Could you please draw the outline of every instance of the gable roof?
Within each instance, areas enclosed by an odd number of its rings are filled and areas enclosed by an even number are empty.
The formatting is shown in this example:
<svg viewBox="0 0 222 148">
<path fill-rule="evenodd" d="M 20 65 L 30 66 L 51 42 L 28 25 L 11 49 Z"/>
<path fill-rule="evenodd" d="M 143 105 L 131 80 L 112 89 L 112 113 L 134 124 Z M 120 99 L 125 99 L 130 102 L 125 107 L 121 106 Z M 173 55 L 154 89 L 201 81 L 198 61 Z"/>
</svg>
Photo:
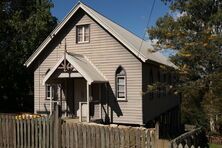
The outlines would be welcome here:
<svg viewBox="0 0 222 148">
<path fill-rule="evenodd" d="M 58 25 L 43 42 L 37 49 L 29 58 L 25 63 L 24 65 L 28 67 L 37 57 L 40 54 L 53 38 L 64 26 L 77 11 L 77 10 L 81 8 L 106 30 L 110 33 L 119 41 L 124 45 L 138 58 L 142 61 L 145 62 L 149 60 L 168 66 L 176 68 L 176 66 L 160 53 L 158 52 L 152 52 L 154 51 L 154 47 L 152 46 L 150 41 L 145 41 L 117 24 L 100 14 L 91 8 L 87 6 L 81 2 L 78 2 L 68 14 L 61 23 L 58 24 Z"/>
<path fill-rule="evenodd" d="M 58 61 L 46 75 L 43 80 L 43 84 L 47 83 L 46 82 L 52 75 L 63 61 L 65 57 L 66 56 L 66 60 L 84 77 L 87 81 L 90 84 L 94 82 L 107 82 L 106 78 L 99 72 L 96 68 L 85 56 L 78 54 L 65 53 L 66 55 L 64 56 Z"/>
</svg>

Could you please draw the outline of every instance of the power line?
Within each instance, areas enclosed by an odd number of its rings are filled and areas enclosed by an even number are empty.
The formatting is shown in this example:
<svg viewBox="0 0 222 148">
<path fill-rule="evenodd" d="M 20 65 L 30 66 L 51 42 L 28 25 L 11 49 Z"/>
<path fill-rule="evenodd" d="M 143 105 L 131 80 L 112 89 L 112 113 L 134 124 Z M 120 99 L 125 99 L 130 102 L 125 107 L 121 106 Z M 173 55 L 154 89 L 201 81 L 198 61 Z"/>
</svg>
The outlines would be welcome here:
<svg viewBox="0 0 222 148">
<path fill-rule="evenodd" d="M 152 6 L 150 12 L 149 11 L 148 15 L 149 13 L 148 18 L 145 28 L 146 27 L 147 29 L 150 22 L 153 11 L 155 5 L 155 1 L 157 0 L 153 0 Z M 141 43 L 139 48 L 138 55 L 139 56 L 141 48 L 142 48 L 142 45 L 145 38 L 146 32 L 145 30 L 144 32 Z"/>
</svg>

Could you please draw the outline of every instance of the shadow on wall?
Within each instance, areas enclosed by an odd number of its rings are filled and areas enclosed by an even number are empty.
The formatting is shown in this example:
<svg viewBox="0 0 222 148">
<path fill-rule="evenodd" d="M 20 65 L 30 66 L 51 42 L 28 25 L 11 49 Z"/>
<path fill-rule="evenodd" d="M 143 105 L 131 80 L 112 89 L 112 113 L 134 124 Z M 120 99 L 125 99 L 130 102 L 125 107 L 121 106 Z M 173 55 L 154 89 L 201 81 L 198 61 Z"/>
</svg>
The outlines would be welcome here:
<svg viewBox="0 0 222 148">
<path fill-rule="evenodd" d="M 110 85 L 110 84 L 107 85 L 108 93 L 108 104 L 111 110 L 110 119 L 111 124 L 113 121 L 113 114 L 115 113 L 118 117 L 123 116 L 122 110 L 121 109 L 117 101 L 114 93 Z"/>
</svg>

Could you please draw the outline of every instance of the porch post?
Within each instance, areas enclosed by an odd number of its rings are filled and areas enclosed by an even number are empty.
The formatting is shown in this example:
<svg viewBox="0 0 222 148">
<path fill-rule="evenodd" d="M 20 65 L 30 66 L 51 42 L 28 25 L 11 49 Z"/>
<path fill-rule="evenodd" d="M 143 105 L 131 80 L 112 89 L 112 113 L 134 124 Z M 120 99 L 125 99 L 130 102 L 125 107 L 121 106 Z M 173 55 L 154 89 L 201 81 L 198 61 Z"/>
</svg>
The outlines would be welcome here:
<svg viewBox="0 0 222 148">
<path fill-rule="evenodd" d="M 50 117 L 52 114 L 52 97 L 50 97 Z"/>
<path fill-rule="evenodd" d="M 50 87 L 50 117 L 52 114 L 52 95 L 53 97 L 52 91 L 52 87 Z"/>
<path fill-rule="evenodd" d="M 90 122 L 90 86 L 87 81 L 87 87 L 86 85 L 87 89 L 87 120 L 86 118 L 87 122 Z"/>
</svg>

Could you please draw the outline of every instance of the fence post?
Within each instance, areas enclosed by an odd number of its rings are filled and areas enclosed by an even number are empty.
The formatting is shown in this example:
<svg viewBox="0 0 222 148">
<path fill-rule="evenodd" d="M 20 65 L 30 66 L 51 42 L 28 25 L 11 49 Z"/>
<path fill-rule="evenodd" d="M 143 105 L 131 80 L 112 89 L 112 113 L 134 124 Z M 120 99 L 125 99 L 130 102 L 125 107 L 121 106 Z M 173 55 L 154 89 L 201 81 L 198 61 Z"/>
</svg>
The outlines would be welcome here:
<svg viewBox="0 0 222 148">
<path fill-rule="evenodd" d="M 159 140 L 159 124 L 158 120 L 155 124 L 155 128 L 154 139 L 154 147 L 158 147 L 159 145 L 158 146 Z"/>
<path fill-rule="evenodd" d="M 55 106 L 54 117 L 54 124 L 53 122 L 54 128 L 53 127 L 54 131 L 54 143 L 53 141 L 54 145 L 54 148 L 61 148 L 61 126 L 60 111 L 60 106 L 58 104 Z"/>
</svg>

